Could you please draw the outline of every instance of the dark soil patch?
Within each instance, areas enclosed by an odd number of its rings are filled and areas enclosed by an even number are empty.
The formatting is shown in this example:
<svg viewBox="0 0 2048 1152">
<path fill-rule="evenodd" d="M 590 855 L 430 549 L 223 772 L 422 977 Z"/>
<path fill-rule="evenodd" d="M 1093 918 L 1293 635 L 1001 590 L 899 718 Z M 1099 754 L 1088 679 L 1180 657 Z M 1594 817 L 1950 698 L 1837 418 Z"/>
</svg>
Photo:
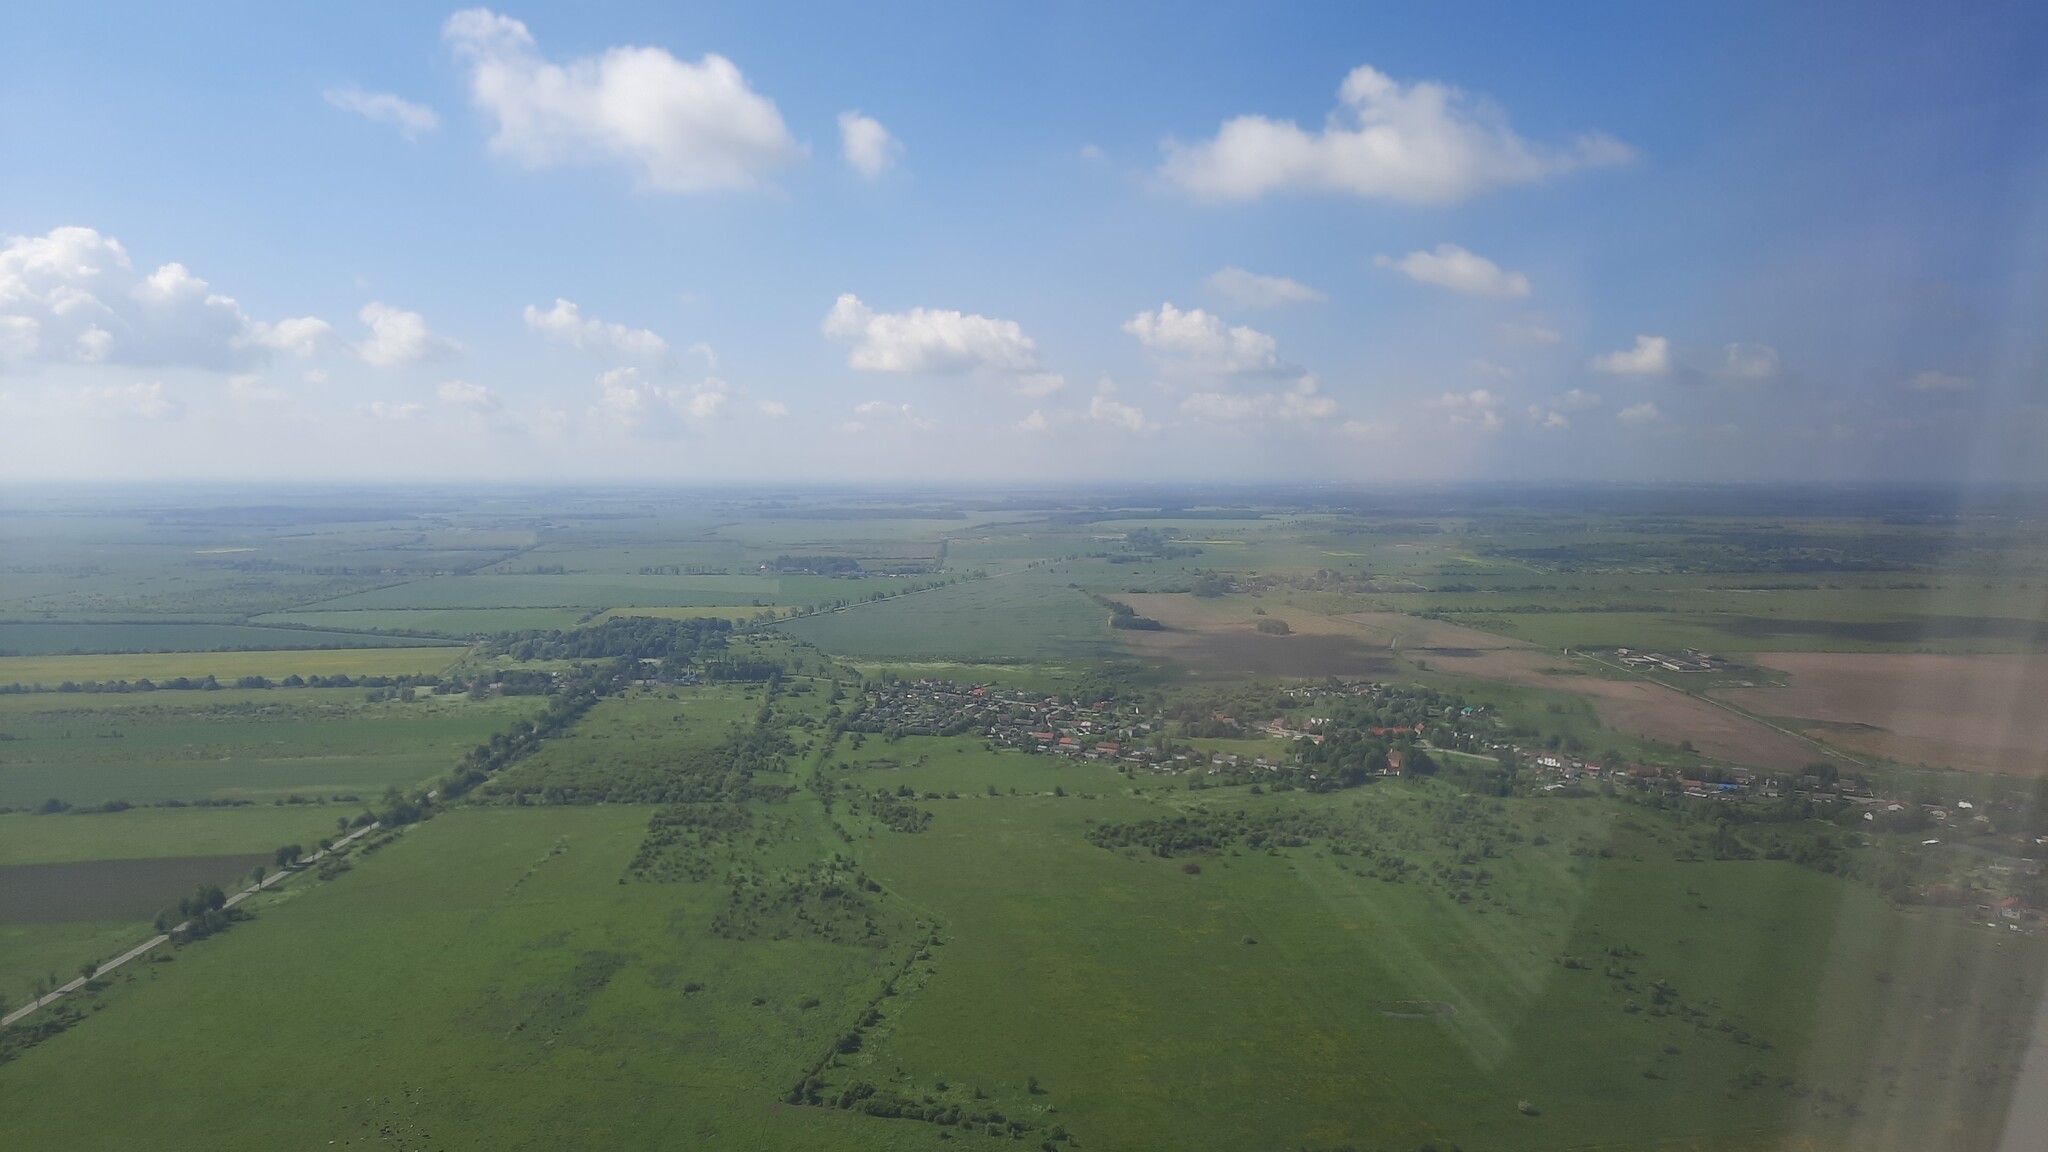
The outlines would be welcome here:
<svg viewBox="0 0 2048 1152">
<path fill-rule="evenodd" d="M 0 866 L 0 924 L 29 924 L 150 918 L 202 884 L 226 884 L 251 872 L 256 865 L 271 863 L 271 855 L 204 856 Z"/>
<path fill-rule="evenodd" d="M 1712 617 L 1713 624 L 1736 636 L 1763 638 L 1809 636 L 1837 642 L 1876 643 L 1905 646 L 1938 641 L 1966 641 L 2005 640 L 2037 649 L 2048 647 L 2048 622 L 2014 618 L 1939 615 L 1900 620 L 1853 621 L 1764 617 Z"/>
<path fill-rule="evenodd" d="M 1166 658 L 1228 675 L 1259 675 L 1285 677 L 1368 677 L 1393 671 L 1396 665 L 1383 650 L 1348 635 L 1322 634 L 1269 635 L 1248 631 L 1242 632 L 1212 632 L 1185 634 L 1175 637 L 1176 643 L 1158 652 Z"/>
</svg>

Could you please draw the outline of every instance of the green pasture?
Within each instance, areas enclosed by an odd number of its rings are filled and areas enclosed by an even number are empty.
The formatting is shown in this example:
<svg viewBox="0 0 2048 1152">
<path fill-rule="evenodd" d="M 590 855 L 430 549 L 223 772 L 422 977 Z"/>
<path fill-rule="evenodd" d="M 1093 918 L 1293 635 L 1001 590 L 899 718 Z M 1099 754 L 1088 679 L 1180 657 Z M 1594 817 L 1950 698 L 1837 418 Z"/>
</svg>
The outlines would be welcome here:
<svg viewBox="0 0 2048 1152">
<path fill-rule="evenodd" d="M 784 802 L 749 804 L 755 829 L 700 880 L 629 880 L 652 808 L 492 806 L 444 813 L 340 877 L 258 902 L 258 920 L 110 983 L 103 1011 L 0 1068 L 0 1125 L 39 1146 L 264 1146 L 385 1141 L 477 1148 L 599 1140 L 609 1147 L 929 1148 L 986 1137 L 977 1129 L 778 1102 L 819 1060 L 824 1098 L 867 1084 L 893 1098 L 999 1111 L 1039 1143 L 1058 1127 L 1088 1148 L 1631 1147 L 1989 1148 L 2027 1028 L 2007 1010 L 2042 992 L 2042 942 L 1989 930 L 1949 912 L 1897 912 L 1864 888 L 1784 863 L 1678 863 L 1705 841 L 1699 827 L 1601 800 L 1471 798 L 1444 784 L 1395 781 L 1326 795 L 1220 788 L 1192 794 L 1099 764 L 984 750 L 972 739 L 840 740 L 811 782 Z M 835 854 L 880 884 L 866 914 L 882 945 L 827 941 L 798 920 L 738 938 L 714 929 L 726 883 L 771 894 L 792 870 Z M 673 755 L 760 703 L 722 688 L 722 711 L 658 693 L 604 704 L 578 727 L 583 771 L 628 770 L 634 744 Z M 1091 830 L 1151 821 L 1235 819 L 1311 819 L 1311 837 L 1172 854 L 1089 843 Z M 134 1108 L 84 1107 L 90 1076 L 120 1077 Z M 923 832 L 894 831 L 875 794 L 932 814 Z M 195 1085 L 226 1082 L 267 1102 L 231 1108 Z M 936 921 L 938 941 L 913 953 L 916 924 Z"/>
<path fill-rule="evenodd" d="M 160 682 L 182 677 L 199 680 L 212 675 L 224 684 L 251 675 L 277 680 L 292 676 L 390 676 L 434 674 L 448 667 L 467 650 L 459 647 L 406 645 L 369 648 L 216 652 L 22 656 L 0 657 L 0 685 L 57 687 L 64 683 L 147 679 Z"/>
<path fill-rule="evenodd" d="M 224 624 L 168 623 L 0 622 L 0 653 L 9 656 L 39 656 L 63 654 L 160 653 L 330 648 L 349 649 L 429 645 L 434 641 L 402 637 L 367 636 L 343 632 Z"/>
<path fill-rule="evenodd" d="M 816 576 L 772 576 L 739 574 L 716 576 L 564 575 L 493 575 L 434 577 L 298 607 L 297 611 L 428 609 L 555 608 L 601 609 L 619 606 L 725 606 L 737 604 L 803 605 L 841 598 L 858 598 L 874 592 L 900 590 L 905 581 L 887 578 L 843 580 Z"/>
<path fill-rule="evenodd" d="M 1098 1147 L 1637 1147 L 1678 1137 L 1697 1149 L 1774 1146 L 1794 1132 L 1817 1148 L 1983 1146 L 2003 1120 L 2003 1089 L 1944 1083 L 1951 1064 L 2013 1066 L 2024 1024 L 1991 1025 L 2004 1002 L 2029 1003 L 2041 989 L 2039 941 L 2008 941 L 1958 919 L 1894 912 L 1866 890 L 1784 864 L 1679 865 L 1671 858 L 1687 834 L 1593 802 L 1518 801 L 1456 833 L 1500 845 L 1483 899 L 1459 905 L 1428 882 L 1386 883 L 1359 862 L 1306 847 L 1165 859 L 1087 844 L 1090 825 L 1189 810 L 1193 799 L 1088 798 L 1118 781 L 1107 767 L 1039 765 L 1020 755 L 951 770 L 935 755 L 924 766 L 865 770 L 879 787 L 960 785 L 961 800 L 927 801 L 932 827 L 916 837 L 876 833 L 863 852 L 885 885 L 947 925 L 933 979 L 832 1082 L 872 1078 L 911 1096 L 943 1081 L 1039 1082 L 1066 1126 Z M 1431 866 L 1430 831 L 1446 791 L 1394 783 L 1328 797 L 1202 793 L 1210 808 L 1326 810 L 1343 819 L 1382 820 L 1388 849 Z M 1621 947 L 1640 987 L 1664 980 L 1711 1021 L 1627 1011 L 1632 995 L 1604 973 Z M 1065 776 L 1067 797 L 976 795 L 987 775 Z M 1842 972 L 1840 956 L 1885 957 L 1887 984 Z M 1896 1060 L 1917 1091 L 1891 1097 L 1870 1081 Z M 1816 1086 L 1857 1099 L 1861 1118 L 1814 1104 Z M 1456 1015 L 1395 1019 L 1388 1005 L 1452 1005 Z M 1870 995 L 1882 1010 L 1862 1014 L 1848 1000 Z M 1590 957 L 1589 970 L 1563 967 L 1562 956 Z M 1940 1019 L 1922 1013 L 1956 996 Z"/>
<path fill-rule="evenodd" d="M 873 1119 L 833 1109 L 778 1106 L 775 1099 L 850 1026 L 896 956 L 810 937 L 734 941 L 705 929 L 724 892 L 718 884 L 620 884 L 645 831 L 648 808 L 613 806 L 575 809 L 481 809 L 451 813 L 417 828 L 335 880 L 258 901 L 255 921 L 177 953 L 176 962 L 125 968 L 102 995 L 111 1007 L 0 1068 L 0 1126 L 25 1147 L 342 1147 L 489 1148 L 597 1146 L 620 1149 L 694 1147 L 880 1149 L 945 1147 L 936 1128 Z M 106 1082 L 122 1084 L 123 1107 L 104 1107 Z"/>
<path fill-rule="evenodd" d="M 461 695 L 420 694 L 415 701 L 369 703 L 360 689 L 272 689 L 267 690 L 109 694 L 39 694 L 0 696 L 0 729 L 10 737 L 0 750 L 0 806 L 28 808 L 54 798 L 82 808 L 116 800 L 140 804 L 172 799 L 247 799 L 265 803 L 295 795 L 313 799 L 348 793 L 372 798 L 393 784 L 409 786 L 449 770 L 465 751 L 542 707 L 542 697 L 514 697 L 472 701 Z"/>
<path fill-rule="evenodd" d="M 22 813 L 0 815 L 0 866 L 265 854 L 284 844 L 316 845 L 323 836 L 336 836 L 334 806 L 265 805 L 240 808 L 140 808 L 121 812 L 41 816 Z M 36 979 L 54 972 L 68 980 L 81 962 L 106 960 L 153 934 L 149 918 L 71 920 L 25 924 L 0 922 L 0 999 L 14 1005 L 26 1001 Z"/>
<path fill-rule="evenodd" d="M 547 743 L 485 786 L 488 795 L 507 795 L 520 792 L 544 793 L 549 789 L 602 789 L 612 783 L 633 785 L 660 778 L 671 770 L 679 757 L 710 748 L 753 721 L 762 706 L 761 691 L 727 684 L 647 691 L 601 700 L 571 731 Z"/>
<path fill-rule="evenodd" d="M 289 624 L 308 627 L 372 631 L 417 632 L 462 637 L 510 631 L 569 629 L 589 613 L 585 608 L 508 608 L 504 609 L 376 609 L 271 613 L 252 620 L 257 624 Z"/>
<path fill-rule="evenodd" d="M 1077 590 L 1037 572 L 1022 572 L 945 587 L 778 624 L 777 629 L 835 655 L 857 659 L 922 661 L 1027 662 L 1105 659 L 1121 655 L 1122 649 L 1107 622 L 1107 613 Z"/>
<path fill-rule="evenodd" d="M 775 611 L 761 606 L 728 606 L 633 606 L 613 608 L 597 618 L 596 622 L 625 617 L 644 617 L 662 619 L 725 619 L 733 621 L 747 621 L 765 612 Z"/>
<path fill-rule="evenodd" d="M 891 661 L 874 663 L 860 662 L 853 665 L 862 676 L 873 679 L 892 674 L 901 679 L 940 679 L 962 684 L 988 684 L 1007 689 L 1067 693 L 1075 691 L 1079 683 L 1102 671 L 1100 663 L 1040 663 L 994 664 L 969 661 Z"/>
<path fill-rule="evenodd" d="M 71 813 L 47 816 L 19 812 L 0 815 L 0 865 L 78 862 L 96 860 L 229 855 L 270 851 L 285 843 L 315 844 L 322 836 L 334 836 L 337 814 L 355 815 L 360 806 L 310 805 L 265 805 L 228 808 L 136 808 L 118 812 Z"/>
</svg>

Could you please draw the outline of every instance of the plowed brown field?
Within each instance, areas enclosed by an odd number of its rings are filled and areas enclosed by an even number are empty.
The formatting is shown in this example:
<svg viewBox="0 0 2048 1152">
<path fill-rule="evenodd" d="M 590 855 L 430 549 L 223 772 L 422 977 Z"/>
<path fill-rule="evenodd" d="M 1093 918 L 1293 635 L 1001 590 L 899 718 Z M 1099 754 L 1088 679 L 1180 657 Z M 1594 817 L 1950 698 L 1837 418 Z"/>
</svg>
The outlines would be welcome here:
<svg viewBox="0 0 2048 1152">
<path fill-rule="evenodd" d="M 1836 745 L 1910 764 L 1927 764 L 1967 770 L 2036 775 L 2048 774 L 2048 656 L 1843 653 L 1781 653 L 1755 656 L 1753 662 L 1789 673 L 1786 686 L 1727 690 L 1716 695 L 1757 714 L 1823 722 L 1814 733 Z"/>
<path fill-rule="evenodd" d="M 1267 614 L 1287 620 L 1295 635 L 1280 637 L 1258 634 L 1252 604 L 1238 596 L 1206 600 L 1179 593 L 1123 595 L 1138 613 L 1162 621 L 1168 632 L 1122 632 L 1127 644 L 1138 653 L 1221 674 L 1250 672 L 1283 676 L 1377 676 L 1401 666 L 1395 658 L 1421 662 L 1433 671 L 1578 694 L 1589 699 L 1603 724 L 1617 731 L 1674 744 L 1688 741 L 1706 756 L 1760 768 L 1794 769 L 1821 756 L 1814 746 L 1725 708 L 1654 683 L 1589 676 L 1550 650 L 1462 626 L 1396 613 L 1355 613 L 1335 617 L 1267 603 Z"/>
</svg>

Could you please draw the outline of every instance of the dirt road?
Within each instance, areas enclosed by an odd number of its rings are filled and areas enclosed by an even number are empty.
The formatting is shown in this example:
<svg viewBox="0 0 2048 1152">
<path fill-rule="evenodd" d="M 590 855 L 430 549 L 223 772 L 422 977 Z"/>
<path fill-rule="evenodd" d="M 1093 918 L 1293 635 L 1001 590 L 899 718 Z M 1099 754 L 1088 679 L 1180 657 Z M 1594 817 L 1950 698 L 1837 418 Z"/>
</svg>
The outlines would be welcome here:
<svg viewBox="0 0 2048 1152">
<path fill-rule="evenodd" d="M 89 978 L 80 975 L 51 992 L 20 1007 L 0 1018 L 0 1027 L 12 1025 L 40 1008 L 85 986 Z M 91 979 L 96 979 L 145 954 L 170 939 L 172 934 L 160 934 L 147 940 L 96 969 Z M 224 906 L 231 907 L 296 873 L 292 871 L 280 871 L 265 877 L 262 881 L 228 897 Z M 315 863 L 333 851 L 339 850 L 381 825 L 374 822 L 335 842 L 330 849 L 321 850 L 296 862 L 301 867 Z M 187 926 L 188 921 L 173 928 L 172 933 L 178 932 Z"/>
</svg>

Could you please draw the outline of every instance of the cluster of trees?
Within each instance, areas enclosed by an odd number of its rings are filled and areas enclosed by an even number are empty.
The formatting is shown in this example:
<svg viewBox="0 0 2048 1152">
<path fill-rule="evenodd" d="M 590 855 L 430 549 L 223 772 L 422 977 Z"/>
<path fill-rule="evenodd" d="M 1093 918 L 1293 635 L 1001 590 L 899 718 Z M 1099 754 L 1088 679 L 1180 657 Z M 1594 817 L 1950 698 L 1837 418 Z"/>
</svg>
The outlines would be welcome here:
<svg viewBox="0 0 2048 1152">
<path fill-rule="evenodd" d="M 1348 571 L 1324 568 L 1309 574 L 1255 574 L 1238 577 L 1235 590 L 1252 593 L 1281 589 L 1308 591 L 1324 591 L 1355 594 L 1380 593 L 1411 590 L 1413 586 L 1405 582 L 1396 582 L 1387 588 L 1377 585 L 1372 575 L 1362 570 Z"/>
<path fill-rule="evenodd" d="M 171 934 L 176 943 L 182 944 L 200 940 L 227 930 L 234 923 L 248 918 L 246 912 L 226 907 L 226 894 L 218 885 L 202 885 L 172 908 L 159 913 L 154 924 L 158 932 Z"/>
<path fill-rule="evenodd" d="M 473 747 L 455 770 L 441 780 L 435 790 L 443 803 L 460 797 L 505 767 L 538 749 L 542 741 L 566 730 L 594 706 L 599 698 L 616 690 L 621 682 L 616 669 L 585 668 L 580 671 L 535 719 L 518 721 L 509 731 L 492 734 L 487 743 Z"/>
<path fill-rule="evenodd" d="M 915 1120 L 999 1138 L 1019 1139 L 1040 1129 L 1035 1123 L 1012 1117 L 992 1108 L 969 1108 L 928 1095 L 915 1099 L 864 1080 L 852 1083 L 828 1099 L 819 1095 L 824 1084 L 814 1076 L 794 1087 L 786 1098 L 791 1103 L 825 1104 L 879 1118 Z M 1040 1149 L 1052 1149 L 1071 1138 L 1063 1126 L 1055 1124 L 1046 1129 Z"/>
<path fill-rule="evenodd" d="M 755 780 L 757 774 L 782 774 L 795 749 L 785 717 L 768 706 L 750 726 L 736 728 L 716 745 L 674 752 L 658 748 L 643 759 L 617 755 L 598 761 L 549 760 L 544 771 L 522 771 L 485 789 L 492 796 L 509 796 L 514 803 L 525 804 L 536 798 L 551 804 L 639 803 L 658 804 L 697 804 L 756 800 L 773 803 L 788 799 L 792 785 Z M 565 718 L 552 728 L 538 727 L 535 743 L 574 718 Z M 478 765 L 484 776 L 494 770 Z"/>
<path fill-rule="evenodd" d="M 18 682 L 0 686 L 0 694 L 25 694 L 48 691 L 64 693 L 124 693 L 161 691 L 220 691 L 228 688 L 255 689 L 282 687 L 309 687 L 322 688 L 430 686 L 438 682 L 436 677 L 404 675 L 351 676 L 346 674 L 304 676 L 293 674 L 277 681 L 255 675 L 240 677 L 225 685 L 214 675 L 196 678 L 180 676 L 158 681 L 150 679 L 97 681 L 62 681 L 53 689 L 40 684 L 25 685 Z"/>
<path fill-rule="evenodd" d="M 865 798 L 867 814 L 895 832 L 915 833 L 927 830 L 933 814 L 904 801 L 916 798 L 916 792 L 904 784 L 893 794 L 878 789 Z"/>
<path fill-rule="evenodd" d="M 510 656 L 518 660 L 600 660 L 622 658 L 659 661 L 666 670 L 681 670 L 703 653 L 725 649 L 733 624 L 725 618 L 662 619 L 646 617 L 618 617 L 585 628 L 499 634 L 484 644 L 485 654 Z"/>
<path fill-rule="evenodd" d="M 1241 845 L 1255 850 L 1302 846 L 1340 834 L 1338 828 L 1327 814 L 1304 812 L 1267 812 L 1252 814 L 1241 808 L 1233 813 L 1218 813 L 1202 809 L 1192 815 L 1125 823 L 1096 825 L 1085 834 L 1089 842 L 1106 849 L 1141 847 L 1160 857 L 1215 853 Z"/>
<path fill-rule="evenodd" d="M 711 920 L 712 933 L 728 939 L 788 938 L 802 932 L 836 943 L 878 948 L 886 947 L 889 941 L 876 921 L 869 894 L 881 892 L 881 885 L 865 874 L 852 859 L 836 853 L 829 860 L 813 861 L 806 869 L 766 878 L 733 869 L 727 903 Z"/>
<path fill-rule="evenodd" d="M 788 574 L 807 574 L 845 577 L 861 575 L 862 566 L 859 560 L 853 557 L 829 555 L 779 555 L 767 564 L 773 572 Z"/>
<path fill-rule="evenodd" d="M 750 810 L 742 805 L 722 800 L 673 804 L 659 808 L 650 819 L 646 835 L 626 871 L 633 879 L 651 882 L 706 881 L 729 862 L 740 858 L 751 843 L 755 821 Z"/>
<path fill-rule="evenodd" d="M 1094 553 L 1090 555 L 1106 559 L 1113 565 L 1185 558 L 1197 556 L 1204 550 L 1200 547 L 1173 543 L 1182 536 L 1178 529 L 1159 529 L 1143 527 L 1129 530 L 1124 538 L 1122 551 Z"/>
<path fill-rule="evenodd" d="M 1089 598 L 1109 611 L 1111 628 L 1120 629 L 1145 630 L 1163 630 L 1163 625 L 1158 620 L 1137 614 L 1135 609 L 1129 604 L 1103 596 L 1091 593 Z"/>
</svg>

